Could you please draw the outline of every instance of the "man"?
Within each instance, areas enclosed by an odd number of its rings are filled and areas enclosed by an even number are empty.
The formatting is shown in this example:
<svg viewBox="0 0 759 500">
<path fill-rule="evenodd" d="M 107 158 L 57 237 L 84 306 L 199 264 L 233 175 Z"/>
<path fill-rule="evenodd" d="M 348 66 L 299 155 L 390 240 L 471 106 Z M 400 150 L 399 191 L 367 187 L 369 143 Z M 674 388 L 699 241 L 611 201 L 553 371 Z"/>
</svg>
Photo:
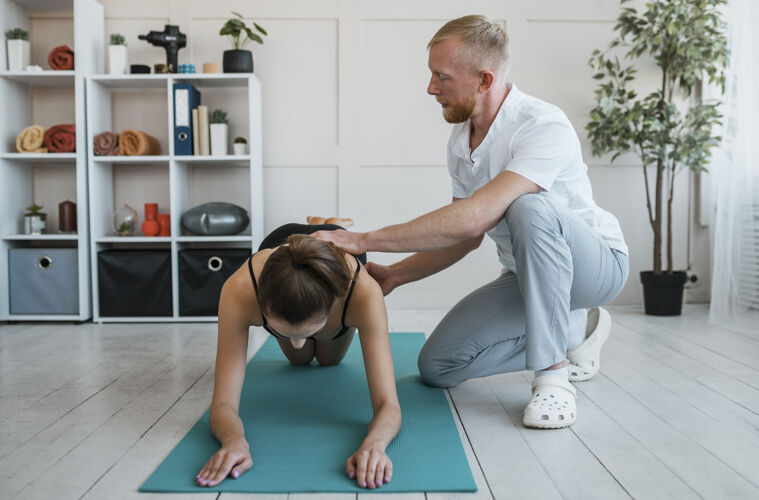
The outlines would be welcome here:
<svg viewBox="0 0 759 500">
<path fill-rule="evenodd" d="M 408 222 L 365 233 L 338 231 L 315 234 L 350 251 L 419 252 L 389 267 L 370 263 L 368 269 L 387 294 L 397 286 L 423 278 L 445 269 L 479 246 L 485 233 L 497 243 L 499 259 L 507 270 L 501 276 L 468 295 L 447 314 L 428 339 L 419 355 L 419 367 L 423 380 L 432 386 L 451 387 L 471 378 L 527 369 L 535 371 L 531 399 L 525 410 L 523 422 L 530 427 L 557 428 L 570 426 L 576 419 L 575 389 L 570 382 L 590 379 L 598 371 L 601 346 L 607 337 L 611 322 L 607 312 L 597 307 L 613 299 L 623 287 L 629 271 L 627 249 L 616 217 L 596 206 L 576 133 L 561 109 L 521 92 L 515 85 L 506 82 L 510 61 L 509 43 L 503 28 L 481 16 L 468 16 L 450 21 L 437 32 L 428 45 L 431 77 L 427 91 L 442 105 L 444 119 L 454 124 L 447 150 L 447 161 L 453 185 L 453 203 Z"/>
</svg>

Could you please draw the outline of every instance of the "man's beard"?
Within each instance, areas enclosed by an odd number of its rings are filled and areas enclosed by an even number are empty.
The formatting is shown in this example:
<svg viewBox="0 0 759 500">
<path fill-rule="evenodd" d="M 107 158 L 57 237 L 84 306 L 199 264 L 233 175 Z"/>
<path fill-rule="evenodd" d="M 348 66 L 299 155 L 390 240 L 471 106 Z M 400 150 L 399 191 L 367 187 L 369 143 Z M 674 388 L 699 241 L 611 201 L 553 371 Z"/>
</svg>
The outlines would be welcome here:
<svg viewBox="0 0 759 500">
<path fill-rule="evenodd" d="M 448 102 L 448 108 L 443 108 L 443 118 L 449 123 L 462 123 L 470 118 L 476 104 L 475 94 L 473 94 L 457 103 Z"/>
</svg>

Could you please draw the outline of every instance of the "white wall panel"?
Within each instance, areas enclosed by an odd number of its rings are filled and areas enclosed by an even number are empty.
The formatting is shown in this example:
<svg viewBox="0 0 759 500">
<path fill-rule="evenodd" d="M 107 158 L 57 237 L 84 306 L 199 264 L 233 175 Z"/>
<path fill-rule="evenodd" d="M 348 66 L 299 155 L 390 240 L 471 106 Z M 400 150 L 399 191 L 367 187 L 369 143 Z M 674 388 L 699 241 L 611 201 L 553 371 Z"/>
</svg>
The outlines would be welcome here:
<svg viewBox="0 0 759 500">
<path fill-rule="evenodd" d="M 598 82 L 592 78 L 594 73 L 587 63 L 594 49 L 606 49 L 613 36 L 614 22 L 582 21 L 528 21 L 527 26 L 527 47 L 530 58 L 522 57 L 520 78 L 517 83 L 521 90 L 560 107 L 571 121 L 580 139 L 585 160 L 588 165 L 608 165 L 612 154 L 594 158 L 584 127 L 590 121 L 589 114 L 595 103 L 594 93 Z M 645 95 L 657 89 L 661 77 L 653 63 L 636 66 L 639 70 L 632 88 L 641 95 Z M 640 165 L 639 160 L 632 153 L 619 158 L 614 164 Z M 620 58 L 625 52 L 619 51 Z M 626 66 L 629 61 L 622 61 Z"/>
<path fill-rule="evenodd" d="M 361 22 L 361 59 L 360 63 L 361 107 L 361 158 L 363 164 L 405 165 L 414 164 L 445 164 L 445 146 L 451 127 L 442 119 L 442 109 L 432 96 L 426 93 L 430 75 L 427 63 L 426 45 L 435 32 L 444 21 L 381 20 Z"/>
<path fill-rule="evenodd" d="M 264 229 L 267 233 L 283 224 L 294 222 L 306 224 L 306 216 L 313 215 L 327 217 L 334 216 L 337 212 L 337 169 L 333 167 L 264 167 Z"/>
<path fill-rule="evenodd" d="M 263 45 L 251 44 L 255 72 L 262 82 L 263 102 L 263 119 L 264 165 L 335 164 L 334 152 L 338 135 L 337 42 L 337 20 L 273 19 L 256 19 L 269 33 Z M 194 18 L 191 30 L 193 38 L 192 59 L 200 72 L 204 62 L 217 62 L 221 68 L 223 51 L 230 48 L 228 41 L 217 34 L 226 19 L 220 18 Z"/>
<path fill-rule="evenodd" d="M 424 166 L 410 166 L 392 167 L 369 166 L 361 168 L 361 197 L 363 204 L 356 230 L 370 230 L 397 223 L 406 222 L 418 216 L 450 203 L 452 198 L 450 177 L 445 166 L 428 167 Z"/>
</svg>

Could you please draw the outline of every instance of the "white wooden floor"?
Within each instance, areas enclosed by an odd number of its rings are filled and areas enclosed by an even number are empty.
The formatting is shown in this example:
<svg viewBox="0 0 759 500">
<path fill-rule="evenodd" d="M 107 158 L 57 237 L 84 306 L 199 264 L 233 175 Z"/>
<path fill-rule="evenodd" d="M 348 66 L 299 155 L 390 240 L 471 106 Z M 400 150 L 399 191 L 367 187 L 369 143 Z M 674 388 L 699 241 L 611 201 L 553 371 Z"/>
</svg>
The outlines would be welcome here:
<svg viewBox="0 0 759 500">
<path fill-rule="evenodd" d="M 473 494 L 387 494 L 387 500 L 514 499 L 713 498 L 759 498 L 759 333 L 708 326 L 706 307 L 686 307 L 681 318 L 649 318 L 637 310 L 612 309 L 614 328 L 602 355 L 602 373 L 591 381 L 578 384 L 578 422 L 569 429 L 546 431 L 526 429 L 521 424 L 522 410 L 529 397 L 530 374 L 523 372 L 470 381 L 449 391 L 464 444 L 480 491 Z M 314 499 L 365 500 L 369 495 L 245 495 L 223 494 L 160 495 L 140 494 L 135 491 L 209 406 L 212 388 L 212 365 L 215 354 L 215 324 L 166 324 L 88 325 L 21 324 L 0 326 L 0 498 L 70 499 L 189 498 L 195 500 L 220 499 Z M 406 312 L 390 312 L 392 331 L 431 331 L 443 312 Z M 266 335 L 258 330 L 252 335 L 251 357 Z"/>
</svg>

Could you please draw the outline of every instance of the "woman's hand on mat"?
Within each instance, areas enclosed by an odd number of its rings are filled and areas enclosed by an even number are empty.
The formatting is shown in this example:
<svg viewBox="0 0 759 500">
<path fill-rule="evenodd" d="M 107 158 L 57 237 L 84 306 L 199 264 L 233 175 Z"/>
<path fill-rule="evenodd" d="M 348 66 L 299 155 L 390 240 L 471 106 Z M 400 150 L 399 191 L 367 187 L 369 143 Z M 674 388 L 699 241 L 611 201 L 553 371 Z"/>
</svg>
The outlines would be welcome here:
<svg viewBox="0 0 759 500">
<path fill-rule="evenodd" d="M 225 443 L 208 461 L 196 477 L 196 482 L 202 486 L 215 486 L 229 476 L 237 478 L 253 466 L 253 462 L 249 450 L 249 446 L 245 439 L 240 438 Z"/>
<path fill-rule="evenodd" d="M 392 272 L 390 267 L 372 262 L 367 262 L 365 267 L 369 273 L 380 286 L 384 296 L 386 296 L 393 291 L 396 286 L 392 279 Z"/>
<path fill-rule="evenodd" d="M 357 233 L 344 230 L 332 230 L 330 231 L 320 231 L 314 232 L 311 236 L 319 240 L 331 242 L 333 243 L 347 252 L 358 255 L 359 254 L 365 253 L 364 237 L 364 233 Z"/>
<path fill-rule="evenodd" d="M 352 479 L 356 479 L 357 483 L 360 487 L 373 489 L 380 486 L 384 483 L 389 482 L 392 478 L 392 463 L 385 453 L 384 447 L 368 445 L 360 447 L 346 462 L 346 473 Z"/>
</svg>

